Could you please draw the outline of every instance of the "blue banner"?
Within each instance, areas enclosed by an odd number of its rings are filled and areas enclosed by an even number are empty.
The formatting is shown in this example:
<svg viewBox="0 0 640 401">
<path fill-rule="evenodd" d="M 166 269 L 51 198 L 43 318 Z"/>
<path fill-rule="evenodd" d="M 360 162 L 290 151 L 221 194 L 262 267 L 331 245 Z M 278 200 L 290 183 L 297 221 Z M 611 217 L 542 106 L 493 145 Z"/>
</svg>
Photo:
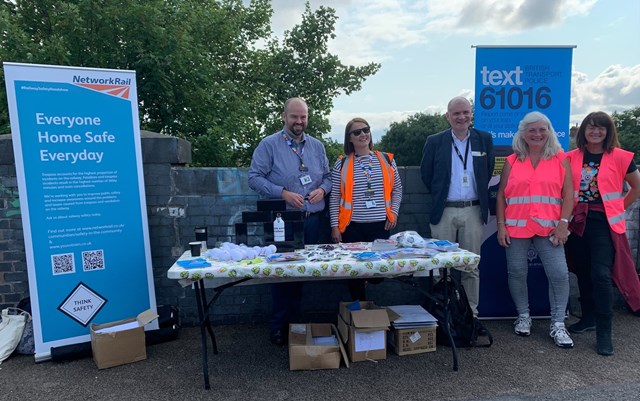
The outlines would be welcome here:
<svg viewBox="0 0 640 401">
<path fill-rule="evenodd" d="M 491 132 L 496 146 L 511 146 L 513 136 L 517 131 L 519 121 L 530 111 L 539 111 L 549 117 L 563 147 L 568 150 L 571 85 L 572 47 L 477 47 L 476 53 L 474 127 Z"/>
<path fill-rule="evenodd" d="M 47 359 L 51 347 L 89 341 L 89 325 L 133 317 L 147 309 L 156 309 L 150 252 L 142 164 L 135 73 L 131 71 L 90 69 L 5 63 L 5 72 L 24 232 L 36 347 L 36 359 Z"/>
</svg>

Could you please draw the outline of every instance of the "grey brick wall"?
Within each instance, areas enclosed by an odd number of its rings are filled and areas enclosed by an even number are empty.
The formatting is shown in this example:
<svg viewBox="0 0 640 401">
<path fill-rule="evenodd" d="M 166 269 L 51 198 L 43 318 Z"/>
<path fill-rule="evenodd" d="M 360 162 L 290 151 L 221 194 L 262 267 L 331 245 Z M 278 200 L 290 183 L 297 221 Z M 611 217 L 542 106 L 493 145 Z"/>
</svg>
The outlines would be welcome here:
<svg viewBox="0 0 640 401">
<path fill-rule="evenodd" d="M 194 227 L 208 226 L 210 247 L 220 242 L 233 240 L 235 223 L 240 221 L 242 211 L 255 210 L 256 194 L 247 186 L 247 169 L 233 168 L 193 168 L 188 166 L 191 161 L 191 144 L 181 139 L 143 131 L 142 136 L 143 163 L 154 281 L 158 304 L 170 304 L 179 306 L 184 324 L 194 324 L 197 314 L 193 290 L 179 286 L 177 282 L 166 278 L 166 271 L 184 251 L 188 242 L 194 239 Z M 0 138 L 0 309 L 14 305 L 29 293 L 23 234 L 11 137 L 3 134 Z M 271 299 L 268 285 L 237 286 L 225 291 L 218 301 L 212 320 L 216 323 L 249 323 L 266 321 L 269 315 Z M 414 230 L 425 236 L 430 235 L 426 212 L 430 207 L 430 199 L 420 179 L 418 167 L 400 167 L 404 191 L 397 231 Z M 305 283 L 303 310 L 310 318 L 319 321 L 331 321 L 335 316 L 338 301 L 348 299 L 346 283 L 339 281 Z M 394 281 L 386 281 L 380 284 L 370 286 L 369 293 L 371 299 L 382 305 L 419 302 L 420 298 L 416 290 Z M 638 201 L 628 213 L 628 234 L 635 258 L 637 258 L 639 217 Z M 259 241 L 261 227 L 252 225 L 249 232 L 252 240 Z M 418 285 L 426 285 L 422 279 Z"/>
</svg>

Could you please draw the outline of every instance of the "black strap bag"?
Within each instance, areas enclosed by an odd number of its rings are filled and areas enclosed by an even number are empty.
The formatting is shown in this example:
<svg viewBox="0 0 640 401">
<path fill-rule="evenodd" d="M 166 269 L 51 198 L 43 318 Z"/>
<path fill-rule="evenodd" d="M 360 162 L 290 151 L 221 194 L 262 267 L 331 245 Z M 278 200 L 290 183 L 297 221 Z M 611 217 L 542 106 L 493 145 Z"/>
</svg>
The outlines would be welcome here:
<svg viewBox="0 0 640 401">
<path fill-rule="evenodd" d="M 473 316 L 473 312 L 469 304 L 467 296 L 463 286 L 457 280 L 449 276 L 445 284 L 445 280 L 441 280 L 432 287 L 429 297 L 423 306 L 428 311 L 438 320 L 438 325 L 436 339 L 437 344 L 451 346 L 451 340 L 444 329 L 447 325 L 445 304 L 446 297 L 445 286 L 448 293 L 449 311 L 449 318 L 448 327 L 456 347 L 490 347 L 493 343 L 493 338 L 489 331 Z"/>
</svg>

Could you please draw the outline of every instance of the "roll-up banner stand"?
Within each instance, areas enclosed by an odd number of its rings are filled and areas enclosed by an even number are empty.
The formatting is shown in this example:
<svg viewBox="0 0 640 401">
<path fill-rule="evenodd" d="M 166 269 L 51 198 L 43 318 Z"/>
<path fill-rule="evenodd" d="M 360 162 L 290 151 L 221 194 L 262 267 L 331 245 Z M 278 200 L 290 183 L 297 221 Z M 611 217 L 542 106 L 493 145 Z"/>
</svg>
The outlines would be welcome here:
<svg viewBox="0 0 640 401">
<path fill-rule="evenodd" d="M 148 309 L 156 310 L 144 187 L 135 71 L 131 71 L 10 63 L 4 62 L 4 69 L 24 235 L 34 331 L 36 361 L 51 359 L 51 348 L 90 341 L 89 327 L 90 323 L 104 323 L 133 317 Z M 147 329 L 157 328 L 156 320 Z"/>
<path fill-rule="evenodd" d="M 500 175 L 506 156 L 512 153 L 512 139 L 518 128 L 518 124 L 528 112 L 539 111 L 548 116 L 564 149 L 568 151 L 571 86 L 572 54 L 575 46 L 473 46 L 476 50 L 474 117 L 474 127 L 492 133 L 496 155 L 494 176 L 490 183 L 490 218 L 485 230 L 480 266 L 480 293 L 479 316 L 496 318 L 517 316 L 507 283 L 506 259 L 504 249 L 498 245 L 496 237 L 495 201 Z M 533 246 L 529 252 L 529 270 L 528 275 L 530 310 L 531 316 L 549 316 L 548 283 L 541 263 Z"/>
</svg>

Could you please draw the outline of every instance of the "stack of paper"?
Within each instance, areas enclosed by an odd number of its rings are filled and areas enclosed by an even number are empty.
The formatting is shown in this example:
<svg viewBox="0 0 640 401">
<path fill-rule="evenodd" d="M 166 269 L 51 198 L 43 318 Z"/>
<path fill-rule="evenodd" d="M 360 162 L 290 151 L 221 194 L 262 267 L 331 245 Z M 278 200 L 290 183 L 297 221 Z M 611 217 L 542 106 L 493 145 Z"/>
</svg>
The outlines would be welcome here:
<svg viewBox="0 0 640 401">
<path fill-rule="evenodd" d="M 399 329 L 404 328 L 427 327 L 433 327 L 437 326 L 437 319 L 422 307 L 419 305 L 396 305 L 387 307 L 400 316 L 400 317 L 392 322 L 393 327 Z"/>
</svg>

